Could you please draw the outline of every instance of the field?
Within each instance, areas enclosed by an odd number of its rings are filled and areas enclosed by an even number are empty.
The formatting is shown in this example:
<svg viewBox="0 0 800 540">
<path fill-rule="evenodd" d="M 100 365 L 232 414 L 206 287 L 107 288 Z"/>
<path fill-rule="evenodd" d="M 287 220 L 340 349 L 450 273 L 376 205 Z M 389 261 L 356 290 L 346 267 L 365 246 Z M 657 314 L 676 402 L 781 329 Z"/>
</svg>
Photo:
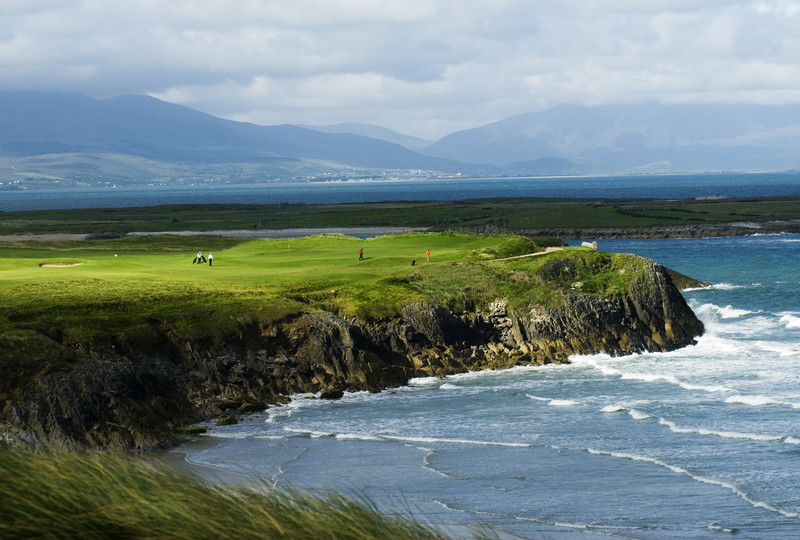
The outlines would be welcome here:
<svg viewBox="0 0 800 540">
<path fill-rule="evenodd" d="M 0 328 L 30 329 L 49 336 L 57 336 L 64 344 L 112 342 L 124 336 L 144 343 L 155 319 L 190 337 L 223 337 L 249 321 L 270 322 L 296 312 L 323 309 L 342 315 L 366 318 L 390 316 L 409 303 L 431 299 L 460 310 L 511 292 L 502 289 L 513 284 L 503 276 L 535 263 L 530 259 L 481 263 L 485 261 L 534 252 L 559 242 L 549 239 L 532 240 L 514 235 L 483 236 L 454 233 L 420 233 L 360 239 L 335 234 L 291 239 L 242 241 L 235 238 L 158 236 L 55 243 L 21 242 L 0 244 Z M 192 263 L 198 251 L 213 256 L 213 265 Z M 530 299 L 536 288 L 526 287 L 513 296 L 521 301 Z M 424 255 L 427 250 L 431 252 L 430 263 Z M 363 260 L 359 260 L 359 250 L 363 248 Z"/>
<path fill-rule="evenodd" d="M 445 230 L 456 228 L 467 230 L 537 231 L 612 227 L 640 229 L 688 225 L 700 226 L 726 223 L 800 220 L 800 196 L 766 198 L 703 200 L 684 199 L 680 200 L 512 198 L 479 199 L 459 201 L 429 201 L 338 204 L 208 205 L 175 205 L 138 208 L 125 208 L 0 212 L 0 234 L 70 232 L 96 234 L 117 234 L 133 232 L 243 230 L 336 227 L 421 227 Z"/>
</svg>

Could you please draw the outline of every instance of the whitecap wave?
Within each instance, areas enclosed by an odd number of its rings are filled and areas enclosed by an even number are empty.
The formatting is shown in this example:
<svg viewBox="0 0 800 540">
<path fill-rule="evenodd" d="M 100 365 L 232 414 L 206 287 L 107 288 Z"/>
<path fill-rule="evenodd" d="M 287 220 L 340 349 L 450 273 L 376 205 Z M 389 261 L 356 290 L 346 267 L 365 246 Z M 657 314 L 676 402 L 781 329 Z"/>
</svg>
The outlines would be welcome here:
<svg viewBox="0 0 800 540">
<path fill-rule="evenodd" d="M 758 350 L 776 354 L 780 357 L 787 357 L 794 356 L 799 354 L 797 343 L 781 343 L 769 341 L 759 341 L 752 343 L 753 350 Z"/>
<path fill-rule="evenodd" d="M 708 286 L 688 287 L 683 289 L 682 292 L 686 293 L 690 292 L 694 292 L 704 290 L 712 289 L 715 286 L 711 285 L 706 285 Z"/>
<path fill-rule="evenodd" d="M 730 388 L 722 385 L 703 385 L 681 382 L 679 380 L 679 385 L 684 388 L 688 390 L 693 390 L 706 392 L 710 393 L 725 392 L 729 392 L 734 391 Z"/>
<path fill-rule="evenodd" d="M 726 533 L 731 534 L 736 534 L 739 529 L 735 527 L 725 527 L 716 523 L 713 523 L 708 526 L 709 530 Z"/>
<path fill-rule="evenodd" d="M 548 402 L 548 404 L 552 406 L 563 407 L 578 405 L 579 403 L 578 401 L 566 399 L 558 399 L 548 398 L 527 394 L 525 395 L 532 400 L 539 401 Z"/>
<path fill-rule="evenodd" d="M 635 355 L 629 356 L 624 359 L 614 358 L 604 354 L 595 355 L 577 355 L 569 359 L 575 364 L 589 366 L 598 370 L 605 376 L 617 376 L 624 380 L 631 380 L 652 383 L 666 383 L 678 386 L 686 390 L 711 393 L 734 392 L 732 388 L 719 384 L 702 384 L 694 382 L 687 382 L 671 374 L 628 371 L 611 366 L 610 364 L 624 365 L 637 357 L 643 358 L 645 355 Z M 703 335 L 703 346 L 716 350 L 724 350 L 726 345 L 730 345 L 730 349 L 738 351 L 741 347 L 731 340 L 722 340 Z M 648 353 L 648 356 L 668 356 L 674 353 Z"/>
<path fill-rule="evenodd" d="M 295 437 L 302 438 L 309 438 L 313 439 L 318 438 L 326 438 L 335 439 L 337 435 L 335 432 L 319 431 L 296 428 L 285 427 L 284 430 L 290 433 Z"/>
<path fill-rule="evenodd" d="M 443 383 L 439 388 L 443 390 L 455 390 L 460 389 L 463 387 L 454 384 L 448 383 Z"/>
<path fill-rule="evenodd" d="M 628 411 L 628 413 L 634 420 L 642 420 L 647 419 L 652 417 L 648 414 L 643 412 L 636 409 L 632 409 Z"/>
<path fill-rule="evenodd" d="M 412 378 L 407 382 L 407 386 L 416 387 L 414 386 L 423 387 L 429 387 L 438 385 L 441 381 L 441 379 L 436 377 L 420 377 L 416 378 Z"/>
<path fill-rule="evenodd" d="M 517 448 L 529 448 L 534 445 L 530 443 L 521 443 L 494 441 L 487 441 L 464 439 L 438 438 L 434 437 L 415 437 L 411 436 L 381 435 L 382 439 L 413 443 L 422 443 L 429 444 L 433 443 L 456 444 L 469 445 L 492 446 L 512 447 Z"/>
<path fill-rule="evenodd" d="M 335 438 L 339 440 L 362 441 L 379 441 L 384 440 L 379 436 L 370 434 L 358 433 L 335 433 Z"/>
<path fill-rule="evenodd" d="M 607 405 L 601 409 L 601 412 L 606 413 L 611 413 L 624 412 L 628 410 L 629 409 L 625 406 L 621 405 Z"/>
<path fill-rule="evenodd" d="M 749 440 L 763 442 L 775 442 L 784 441 L 786 437 L 773 435 L 757 434 L 729 431 L 721 431 L 702 428 L 692 428 L 682 427 L 668 420 L 661 418 L 658 423 L 667 426 L 673 433 L 689 434 L 693 434 L 705 436 L 712 436 L 729 439 Z"/>
<path fill-rule="evenodd" d="M 659 381 L 670 382 L 676 384 L 678 379 L 673 376 L 667 376 L 654 373 L 627 372 L 621 372 L 620 375 L 623 380 L 636 380 L 646 382 L 655 382 Z"/>
<path fill-rule="evenodd" d="M 785 402 L 768 396 L 752 395 L 733 395 L 725 399 L 725 403 L 735 404 L 739 404 L 757 407 L 761 406 L 778 405 L 785 404 Z"/>
<path fill-rule="evenodd" d="M 723 385 L 705 385 L 685 382 L 673 375 L 654 373 L 628 372 L 619 372 L 620 377 L 624 380 L 634 380 L 651 383 L 658 382 L 663 382 L 677 386 L 690 391 L 699 391 L 711 393 L 724 392 L 729 392 L 733 390 Z"/>
<path fill-rule="evenodd" d="M 622 373 L 617 369 L 612 367 L 608 364 L 618 360 L 606 354 L 600 353 L 602 354 L 588 355 L 574 355 L 569 358 L 573 365 L 582 366 L 587 366 L 599 370 L 603 375 L 610 376 L 620 375 Z"/>
<path fill-rule="evenodd" d="M 786 328 L 791 329 L 800 328 L 800 316 L 796 313 L 781 313 L 779 318 L 780 323 L 784 325 Z"/>
<path fill-rule="evenodd" d="M 579 403 L 578 401 L 565 399 L 554 399 L 549 401 L 549 405 L 559 407 L 566 407 L 578 405 Z"/>
<path fill-rule="evenodd" d="M 794 409 L 800 409 L 800 403 L 796 402 L 785 401 L 780 399 L 767 396 L 753 395 L 755 396 L 741 395 L 737 394 L 729 397 L 724 401 L 727 403 L 734 404 L 738 404 L 756 407 L 769 406 L 779 406 L 790 407 Z"/>
<path fill-rule="evenodd" d="M 718 356 L 723 355 L 727 356 L 739 354 L 747 347 L 739 341 L 714 333 L 715 329 L 713 323 L 709 319 L 701 317 L 701 319 L 706 326 L 706 333 L 697 338 L 697 348 L 699 355 L 704 357 L 711 356 Z"/>
<path fill-rule="evenodd" d="M 716 284 L 712 284 L 712 289 L 727 290 L 733 290 L 745 288 L 747 287 L 744 285 L 739 285 L 728 283 L 720 283 Z"/>
<path fill-rule="evenodd" d="M 544 369 L 552 369 L 554 365 L 540 366 L 528 366 L 515 366 L 510 368 L 500 369 L 486 369 L 448 375 L 442 378 L 432 377 L 424 377 L 411 379 L 407 385 L 428 387 L 438 385 L 445 381 L 445 384 L 449 384 L 455 381 L 473 381 L 477 380 L 484 381 L 499 377 L 505 379 L 520 373 L 543 370 Z"/>
<path fill-rule="evenodd" d="M 527 397 L 530 399 L 538 401 L 550 401 L 550 398 L 547 398 L 533 395 L 529 394 L 526 394 L 526 398 Z"/>
<path fill-rule="evenodd" d="M 740 318 L 757 313 L 753 311 L 739 308 L 735 308 L 730 305 L 725 305 L 727 306 L 721 307 L 717 306 L 717 310 L 720 316 L 724 319 L 733 319 Z"/>
<path fill-rule="evenodd" d="M 253 433 L 249 432 L 241 431 L 231 431 L 225 430 L 209 429 L 204 435 L 205 437 L 225 439 L 245 439 L 253 437 Z"/>
<path fill-rule="evenodd" d="M 590 454 L 601 455 L 641 462 L 647 462 L 667 469 L 677 474 L 684 475 L 696 481 L 721 487 L 729 490 L 754 507 L 765 509 L 772 512 L 777 513 L 789 518 L 796 518 L 800 517 L 800 513 L 783 510 L 769 504 L 763 501 L 757 501 L 741 490 L 734 485 L 727 482 L 694 474 L 687 469 L 678 466 L 672 465 L 658 459 L 647 456 L 618 452 L 605 451 L 588 448 L 587 450 Z"/>
<path fill-rule="evenodd" d="M 281 420 L 289 418 L 302 406 L 299 402 L 290 401 L 290 402 L 286 404 L 269 407 L 266 411 L 265 423 L 275 423 Z"/>
</svg>

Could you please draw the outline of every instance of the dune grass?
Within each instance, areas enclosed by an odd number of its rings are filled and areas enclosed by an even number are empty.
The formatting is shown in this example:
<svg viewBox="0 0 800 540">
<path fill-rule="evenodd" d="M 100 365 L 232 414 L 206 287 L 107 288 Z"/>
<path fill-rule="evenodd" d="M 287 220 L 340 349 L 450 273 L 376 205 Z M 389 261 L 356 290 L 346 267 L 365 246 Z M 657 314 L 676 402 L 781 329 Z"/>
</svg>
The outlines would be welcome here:
<svg viewBox="0 0 800 540">
<path fill-rule="evenodd" d="M 367 501 L 356 501 L 334 493 L 319 497 L 297 492 L 265 488 L 257 490 L 213 484 L 149 457 L 118 454 L 40 454 L 12 453 L 0 447 L 0 537 L 7 539 L 51 538 L 114 539 L 165 538 L 194 540 L 228 538 L 337 539 L 443 539 L 445 534 L 402 515 L 384 515 Z"/>
</svg>

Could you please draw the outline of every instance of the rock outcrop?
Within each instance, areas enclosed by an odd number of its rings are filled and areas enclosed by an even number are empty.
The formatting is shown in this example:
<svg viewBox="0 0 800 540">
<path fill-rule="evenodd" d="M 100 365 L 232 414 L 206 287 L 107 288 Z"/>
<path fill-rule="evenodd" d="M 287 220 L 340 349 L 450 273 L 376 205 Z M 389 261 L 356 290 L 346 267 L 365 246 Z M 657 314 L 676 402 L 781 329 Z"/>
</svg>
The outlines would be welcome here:
<svg viewBox="0 0 800 540">
<path fill-rule="evenodd" d="M 604 352 L 615 356 L 646 351 L 668 351 L 691 344 L 704 330 L 673 282 L 670 271 L 648 260 L 624 293 L 607 296 L 580 293 L 580 287 L 560 291 L 561 300 L 556 307 L 534 306 L 521 312 L 509 309 L 507 299 L 499 298 L 483 311 L 456 313 L 432 302 L 407 305 L 396 318 L 376 320 L 348 320 L 327 312 L 304 313 L 267 325 L 249 324 L 223 342 L 211 344 L 184 340 L 159 321 L 152 321 L 162 340 L 158 347 L 119 346 L 71 352 L 72 358 L 60 358 L 64 368 L 45 370 L 25 386 L 6 393 L 0 416 L 0 440 L 12 445 L 147 449 L 172 444 L 180 427 L 216 417 L 225 422 L 235 422 L 237 416 L 283 402 L 293 393 L 319 392 L 322 398 L 337 398 L 345 391 L 363 390 L 375 392 L 405 384 L 413 376 L 439 376 L 472 370 L 567 361 L 570 355 Z"/>
</svg>

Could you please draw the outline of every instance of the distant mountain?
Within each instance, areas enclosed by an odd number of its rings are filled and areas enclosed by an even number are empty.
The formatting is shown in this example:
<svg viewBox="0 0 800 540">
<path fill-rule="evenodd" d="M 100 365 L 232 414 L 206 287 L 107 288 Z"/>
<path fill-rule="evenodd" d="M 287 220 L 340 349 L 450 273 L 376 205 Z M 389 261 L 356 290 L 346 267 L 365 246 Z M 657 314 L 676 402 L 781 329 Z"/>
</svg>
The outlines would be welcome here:
<svg viewBox="0 0 800 540">
<path fill-rule="evenodd" d="M 550 110 L 516 116 L 478 128 L 454 133 L 432 144 L 376 126 L 349 124 L 313 128 L 292 125 L 264 126 L 226 120 L 147 96 L 129 95 L 100 101 L 83 95 L 52 92 L 0 91 L 0 190 L 12 187 L 48 187 L 53 185 L 243 183 L 302 178 L 323 179 L 410 175 L 423 171 L 477 175 L 563 175 L 732 170 L 780 170 L 800 168 L 800 106 L 716 105 L 664 105 L 648 104 L 588 107 L 564 105 Z"/>
<path fill-rule="evenodd" d="M 0 92 L 0 158 L 15 158 L 32 175 L 42 174 L 65 179 L 102 177 L 117 163 L 136 161 L 136 181 L 146 180 L 151 173 L 158 177 L 177 175 L 196 178 L 224 174 L 235 164 L 240 171 L 250 169 L 252 177 L 317 173 L 337 173 L 362 174 L 365 169 L 417 169 L 452 172 L 478 169 L 445 159 L 419 154 L 400 145 L 349 133 L 327 133 L 291 125 L 263 126 L 221 119 L 192 109 L 140 95 L 121 96 L 106 100 L 96 100 L 83 95 L 49 92 L 8 92 Z M 86 164 L 102 155 L 103 165 L 96 174 Z M 114 175 L 120 182 L 125 180 L 124 169 Z M 45 163 L 44 172 L 33 169 Z M 0 166 L 0 173 L 10 170 Z"/>
<path fill-rule="evenodd" d="M 414 151 L 419 151 L 431 145 L 433 141 L 400 133 L 390 129 L 370 124 L 356 123 L 341 123 L 337 124 L 324 126 L 303 125 L 299 126 L 328 133 L 349 133 L 363 136 L 398 144 Z"/>
<path fill-rule="evenodd" d="M 589 172 L 676 171 L 785 169 L 800 167 L 800 106 L 720 105 L 673 105 L 639 104 L 589 107 L 565 105 L 545 111 L 520 115 L 481 127 L 448 135 L 422 151 L 428 155 L 473 163 L 487 163 L 502 167 L 506 172 L 536 169 L 541 160 L 563 160 L 556 169 Z"/>
</svg>

